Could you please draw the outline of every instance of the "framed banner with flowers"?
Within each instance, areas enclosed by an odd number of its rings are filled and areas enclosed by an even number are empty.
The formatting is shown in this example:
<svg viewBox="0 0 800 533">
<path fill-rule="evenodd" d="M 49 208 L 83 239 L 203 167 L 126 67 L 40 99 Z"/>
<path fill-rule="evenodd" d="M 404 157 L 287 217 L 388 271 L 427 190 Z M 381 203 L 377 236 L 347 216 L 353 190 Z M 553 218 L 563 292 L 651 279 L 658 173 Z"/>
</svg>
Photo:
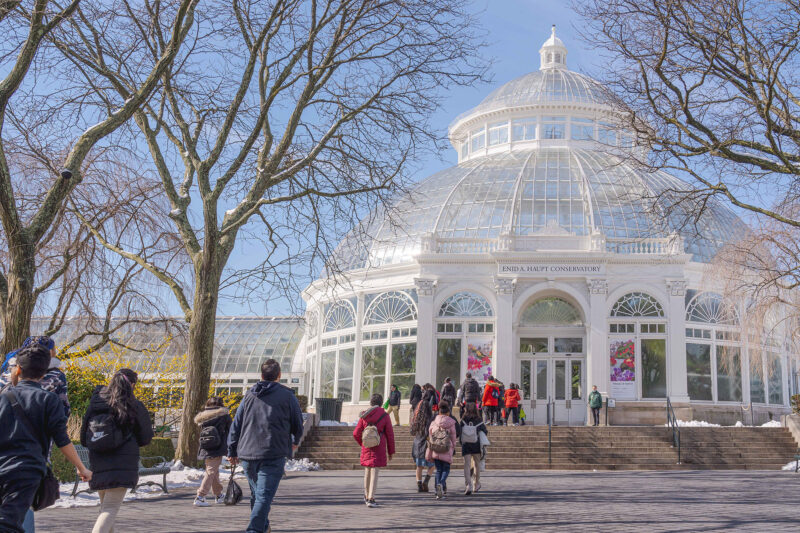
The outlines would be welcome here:
<svg viewBox="0 0 800 533">
<path fill-rule="evenodd" d="M 610 396 L 616 399 L 628 400 L 632 400 L 636 399 L 636 343 L 635 339 L 620 340 L 611 340 L 610 347 Z"/>
<path fill-rule="evenodd" d="M 487 381 L 492 372 L 493 343 L 493 339 L 477 339 L 473 338 L 468 340 L 467 367 L 467 371 L 472 373 L 472 376 L 482 385 Z"/>
</svg>

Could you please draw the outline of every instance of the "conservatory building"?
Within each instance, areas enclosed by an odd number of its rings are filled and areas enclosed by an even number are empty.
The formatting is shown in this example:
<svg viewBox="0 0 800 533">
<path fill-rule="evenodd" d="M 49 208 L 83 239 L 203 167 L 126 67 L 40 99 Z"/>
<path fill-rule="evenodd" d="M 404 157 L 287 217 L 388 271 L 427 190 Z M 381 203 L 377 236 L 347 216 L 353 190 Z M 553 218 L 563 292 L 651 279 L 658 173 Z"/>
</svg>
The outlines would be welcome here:
<svg viewBox="0 0 800 533">
<path fill-rule="evenodd" d="M 658 204 L 665 192 L 688 189 L 688 184 L 666 173 L 645 171 L 626 156 L 637 150 L 633 136 L 620 129 L 611 95 L 597 81 L 567 69 L 567 49 L 554 32 L 540 49 L 540 69 L 502 85 L 452 123 L 448 132 L 459 163 L 424 180 L 395 200 L 390 212 L 374 214 L 340 244 L 333 259 L 346 271 L 346 284 L 321 277 L 302 292 L 307 306 L 305 333 L 294 361 L 296 372 L 305 372 L 304 388 L 312 398 L 341 398 L 344 419 L 354 420 L 375 392 L 386 395 L 391 384 L 397 385 L 406 404 L 412 384 L 433 383 L 439 390 L 447 376 L 459 386 L 468 371 L 482 383 L 492 374 L 506 385 L 519 384 L 528 423 L 544 424 L 549 403 L 557 423 L 579 425 L 587 422 L 587 396 L 593 385 L 609 400 L 609 421 L 615 424 L 664 424 L 667 398 L 681 417 L 731 424 L 742 418 L 760 420 L 788 412 L 789 395 L 797 389 L 797 366 L 781 321 L 756 343 L 742 338 L 741 302 L 724 297 L 710 274 L 716 252 L 745 233 L 746 226 L 728 209 L 712 202 L 688 230 L 683 223 L 685 214 Z"/>
</svg>

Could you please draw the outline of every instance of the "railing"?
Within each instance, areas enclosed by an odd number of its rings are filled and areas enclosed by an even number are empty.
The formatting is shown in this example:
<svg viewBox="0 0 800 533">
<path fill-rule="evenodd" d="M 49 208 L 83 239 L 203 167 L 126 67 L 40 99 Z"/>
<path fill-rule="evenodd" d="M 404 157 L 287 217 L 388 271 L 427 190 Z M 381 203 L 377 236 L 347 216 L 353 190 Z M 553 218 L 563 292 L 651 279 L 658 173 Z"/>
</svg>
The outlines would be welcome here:
<svg viewBox="0 0 800 533">
<path fill-rule="evenodd" d="M 655 238 L 633 239 L 622 239 L 608 238 L 606 241 L 606 249 L 610 252 L 622 254 L 673 254 L 683 252 L 682 245 L 679 238 L 673 237 L 671 238 Z"/>
<path fill-rule="evenodd" d="M 555 402 L 548 396 L 547 411 L 548 437 L 548 462 L 549 468 L 552 468 L 552 429 L 553 421 L 555 413 Z"/>
<path fill-rule="evenodd" d="M 681 442 L 680 429 L 677 418 L 669 398 L 667 398 L 666 406 L 668 423 L 672 430 L 673 438 L 673 447 L 677 449 L 677 456 L 678 460 L 677 464 L 681 464 Z"/>
<path fill-rule="evenodd" d="M 752 402 L 748 404 L 742 403 L 740 406 L 741 412 L 741 421 L 743 425 L 747 425 L 745 419 L 746 416 L 745 413 L 750 412 L 750 416 L 751 420 L 749 425 L 754 427 L 754 412 L 752 408 Z"/>
</svg>

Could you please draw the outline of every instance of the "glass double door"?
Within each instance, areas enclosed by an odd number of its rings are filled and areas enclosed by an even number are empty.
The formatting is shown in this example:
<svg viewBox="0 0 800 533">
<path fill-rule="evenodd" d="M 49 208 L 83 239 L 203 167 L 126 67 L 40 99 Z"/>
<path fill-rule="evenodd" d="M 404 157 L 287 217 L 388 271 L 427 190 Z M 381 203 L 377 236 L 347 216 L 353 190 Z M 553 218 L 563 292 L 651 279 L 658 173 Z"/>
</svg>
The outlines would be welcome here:
<svg viewBox="0 0 800 533">
<path fill-rule="evenodd" d="M 547 425 L 547 404 L 551 402 L 550 414 L 555 425 L 584 425 L 586 415 L 585 366 L 585 360 L 583 356 L 566 357 L 562 355 L 537 355 L 520 361 L 520 385 L 523 390 L 525 400 L 523 404 L 528 415 L 526 422 L 538 425 Z"/>
</svg>

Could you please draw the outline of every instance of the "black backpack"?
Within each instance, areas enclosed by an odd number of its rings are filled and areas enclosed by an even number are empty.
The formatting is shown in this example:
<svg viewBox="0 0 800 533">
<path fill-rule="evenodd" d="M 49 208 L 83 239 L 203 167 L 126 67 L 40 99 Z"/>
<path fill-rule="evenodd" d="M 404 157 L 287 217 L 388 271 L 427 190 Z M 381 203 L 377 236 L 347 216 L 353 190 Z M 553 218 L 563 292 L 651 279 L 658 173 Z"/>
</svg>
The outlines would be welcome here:
<svg viewBox="0 0 800 533">
<path fill-rule="evenodd" d="M 222 440 L 218 430 L 215 425 L 207 425 L 202 427 L 199 439 L 201 449 L 208 451 L 217 449 L 222 444 Z"/>
<path fill-rule="evenodd" d="M 126 440 L 113 415 L 109 413 L 100 413 L 90 418 L 86 438 L 87 444 L 87 448 L 96 452 L 106 452 L 115 450 L 121 446 Z"/>
</svg>

